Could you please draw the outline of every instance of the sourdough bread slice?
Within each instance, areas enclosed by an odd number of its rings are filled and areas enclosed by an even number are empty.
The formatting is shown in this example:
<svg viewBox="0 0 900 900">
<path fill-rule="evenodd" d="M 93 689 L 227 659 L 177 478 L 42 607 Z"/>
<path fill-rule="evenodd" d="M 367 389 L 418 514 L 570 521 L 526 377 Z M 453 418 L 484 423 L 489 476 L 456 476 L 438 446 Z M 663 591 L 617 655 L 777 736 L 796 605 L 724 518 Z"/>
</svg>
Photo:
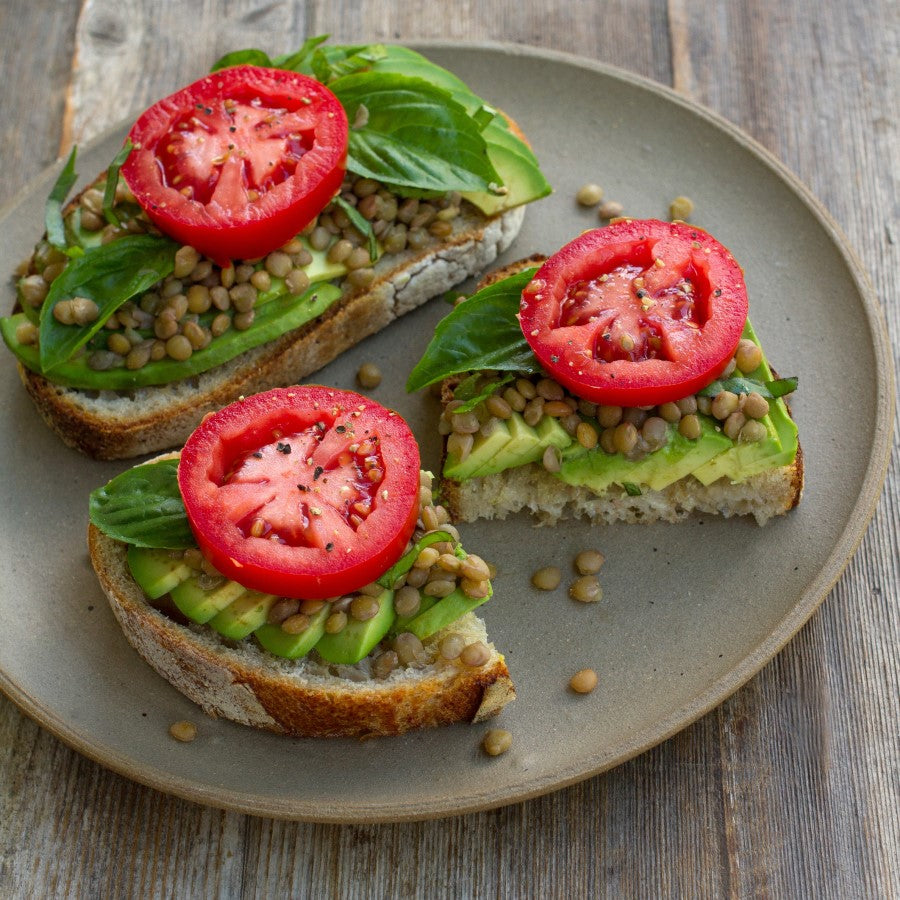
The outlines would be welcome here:
<svg viewBox="0 0 900 900">
<path fill-rule="evenodd" d="M 441 500 L 455 521 L 473 521 L 477 519 L 504 519 L 510 514 L 525 510 L 533 514 L 540 524 L 552 525 L 564 518 L 585 518 L 596 524 L 608 524 L 618 521 L 630 523 L 677 522 L 696 512 L 724 516 L 753 515 L 761 526 L 771 517 L 786 513 L 798 504 L 802 495 L 804 472 L 802 448 L 798 445 L 796 457 L 791 464 L 762 472 L 736 484 L 724 477 L 706 486 L 690 475 L 660 490 L 643 489 L 639 496 L 630 496 L 623 487 L 614 484 L 601 494 L 586 487 L 570 485 L 550 473 L 538 462 L 461 482 L 446 478 L 441 481 Z M 546 258 L 541 255 L 534 255 L 510 264 L 485 276 L 479 284 L 480 289 L 532 266 L 539 266 Z M 453 390 L 460 378 L 450 378 L 442 384 L 441 399 L 444 410 L 453 399 Z M 446 461 L 447 440 L 443 438 L 441 469 Z"/>
<path fill-rule="evenodd" d="M 773 516 L 786 513 L 800 502 L 803 484 L 802 452 L 799 448 L 794 464 L 762 472 L 734 485 L 724 478 L 706 486 L 690 475 L 660 490 L 643 489 L 641 496 L 630 496 L 621 486 L 613 485 L 601 495 L 584 488 L 567 484 L 535 463 L 481 478 L 474 478 L 461 483 L 445 478 L 441 487 L 443 503 L 455 520 L 500 519 L 524 509 L 535 515 L 540 523 L 552 525 L 564 518 L 581 517 L 597 524 L 608 524 L 618 521 L 630 523 L 676 522 L 695 512 L 725 516 L 753 515 L 761 526 Z"/>
<path fill-rule="evenodd" d="M 213 717 L 224 717 L 242 724 L 299 737 L 363 737 L 400 734 L 411 729 L 490 718 L 516 696 L 503 656 L 488 641 L 483 621 L 471 612 L 424 643 L 431 659 L 421 668 L 399 668 L 382 680 L 372 676 L 371 656 L 352 666 L 333 665 L 305 657 L 295 661 L 277 658 L 258 647 L 251 637 L 239 642 L 227 641 L 205 626 L 183 626 L 152 607 L 130 574 L 127 563 L 127 545 L 108 537 L 90 524 L 88 535 L 90 558 L 113 611 L 129 642 L 152 668 Z M 489 662 L 475 669 L 440 659 L 437 648 L 442 637 L 449 633 L 461 634 L 467 642 L 484 641 L 492 651 Z"/>
<path fill-rule="evenodd" d="M 205 373 L 167 385 L 124 391 L 90 391 L 59 386 L 19 364 L 20 377 L 43 418 L 68 445 L 98 459 L 128 458 L 181 445 L 206 413 L 219 408 L 241 396 L 298 382 L 368 336 L 488 266 L 516 238 L 524 217 L 524 207 L 516 207 L 490 219 L 466 203 L 450 237 L 432 239 L 424 248 L 383 256 L 375 266 L 376 279 L 368 289 L 347 294 L 317 319 Z"/>
</svg>

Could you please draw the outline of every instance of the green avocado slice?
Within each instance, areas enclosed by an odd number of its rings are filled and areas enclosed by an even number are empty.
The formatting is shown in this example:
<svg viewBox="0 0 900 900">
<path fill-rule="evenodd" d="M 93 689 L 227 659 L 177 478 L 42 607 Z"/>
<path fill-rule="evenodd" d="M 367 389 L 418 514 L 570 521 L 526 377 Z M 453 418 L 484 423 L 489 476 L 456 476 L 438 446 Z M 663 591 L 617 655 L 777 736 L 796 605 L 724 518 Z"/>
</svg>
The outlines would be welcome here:
<svg viewBox="0 0 900 900">
<path fill-rule="evenodd" d="M 350 618 L 344 629 L 336 634 L 325 634 L 315 646 L 316 651 L 328 662 L 339 664 L 354 664 L 367 656 L 389 631 L 396 617 L 393 602 L 394 591 L 386 590 L 379 595 L 380 610 L 376 616 L 366 621 L 360 621 Z"/>
<path fill-rule="evenodd" d="M 283 630 L 280 625 L 264 624 L 254 632 L 256 638 L 264 649 L 277 656 L 289 659 L 296 659 L 306 655 L 319 641 L 325 635 L 325 622 L 332 611 L 331 604 L 327 603 L 320 611 L 310 616 L 310 624 L 304 631 L 298 634 L 290 634 Z"/>
<path fill-rule="evenodd" d="M 270 609 L 277 599 L 274 595 L 245 590 L 239 597 L 208 621 L 209 625 L 227 639 L 239 640 L 246 637 L 265 624 Z"/>
<path fill-rule="evenodd" d="M 463 592 L 461 588 L 457 588 L 454 592 L 442 599 L 425 611 L 418 614 L 406 623 L 401 630 L 410 632 L 416 635 L 420 640 L 424 640 L 489 600 L 492 595 L 492 590 L 485 598 L 470 598 Z"/>
<path fill-rule="evenodd" d="M 201 586 L 199 574 L 195 574 L 170 590 L 172 600 L 178 609 L 189 619 L 200 624 L 207 622 L 247 591 L 242 585 L 229 580 L 211 589 L 205 589 Z"/>
<path fill-rule="evenodd" d="M 174 556 L 172 550 L 140 548 L 129 544 L 127 555 L 127 562 L 133 578 L 151 600 L 158 599 L 175 588 L 194 574 L 194 570 L 182 560 L 180 553 Z"/>
</svg>

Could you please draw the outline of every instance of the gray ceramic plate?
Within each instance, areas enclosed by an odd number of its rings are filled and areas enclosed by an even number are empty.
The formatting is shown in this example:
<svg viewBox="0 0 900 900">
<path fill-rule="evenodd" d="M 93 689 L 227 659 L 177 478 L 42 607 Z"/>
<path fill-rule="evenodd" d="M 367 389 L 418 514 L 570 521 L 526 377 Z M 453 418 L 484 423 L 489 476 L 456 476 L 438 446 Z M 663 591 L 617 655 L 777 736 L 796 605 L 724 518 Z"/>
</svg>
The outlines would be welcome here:
<svg viewBox="0 0 900 900">
<path fill-rule="evenodd" d="M 862 537 L 884 477 L 892 412 L 889 354 L 880 314 L 858 263 L 822 207 L 778 163 L 729 124 L 657 85 L 591 62 L 519 47 L 429 45 L 423 49 L 515 117 L 531 139 L 557 193 L 533 207 L 509 258 L 554 249 L 597 221 L 572 201 L 584 181 L 597 181 L 635 217 L 665 217 L 670 198 L 686 193 L 697 203 L 694 219 L 730 247 L 747 271 L 753 321 L 776 367 L 801 378 L 795 409 L 806 454 L 807 490 L 799 509 L 761 529 L 750 521 L 697 518 L 677 526 L 591 528 L 575 522 L 551 530 L 535 529 L 527 518 L 465 527 L 465 544 L 497 562 L 496 596 L 484 610 L 493 639 L 504 649 L 520 695 L 497 722 L 514 734 L 512 751 L 491 760 L 477 751 L 485 727 L 460 726 L 368 742 L 292 740 L 208 719 L 140 661 L 119 632 L 89 567 L 84 542 L 88 492 L 127 466 L 92 462 L 67 449 L 45 428 L 19 385 L 10 355 L 0 354 L 1 455 L 5 465 L 0 490 L 0 685 L 26 712 L 78 751 L 140 782 L 201 802 L 279 817 L 326 821 L 376 821 L 433 817 L 496 806 L 540 794 L 610 768 L 673 734 L 729 695 L 779 650 L 824 598 Z M 373 396 L 400 409 L 422 439 L 425 462 L 436 464 L 434 401 L 403 393 L 404 378 L 447 308 L 440 299 L 361 345 L 318 375 L 323 383 L 349 387 L 360 361 L 375 360 L 388 375 Z M 604 602 L 585 607 L 559 592 L 539 595 L 529 587 L 528 574 L 539 564 L 568 565 L 575 552 L 588 545 L 605 551 Z M 0 272 L 9 272 L 41 231 L 41 206 L 54 175 L 48 172 L 15 201 L 3 216 Z M 85 178 L 102 169 L 122 140 L 122 130 L 85 149 L 78 164 Z M 587 665 L 600 673 L 595 693 L 578 698 L 565 690 L 569 675 Z M 167 736 L 169 723 L 187 717 L 199 723 L 199 737 L 187 746 Z"/>
</svg>

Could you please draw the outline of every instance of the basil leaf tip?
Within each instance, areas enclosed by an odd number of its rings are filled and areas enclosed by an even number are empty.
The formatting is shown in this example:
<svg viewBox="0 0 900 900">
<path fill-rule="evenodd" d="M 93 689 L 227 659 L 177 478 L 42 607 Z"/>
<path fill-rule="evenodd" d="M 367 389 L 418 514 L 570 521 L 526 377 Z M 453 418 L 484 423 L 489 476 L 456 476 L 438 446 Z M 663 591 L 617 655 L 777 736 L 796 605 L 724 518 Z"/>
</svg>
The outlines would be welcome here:
<svg viewBox="0 0 900 900">
<path fill-rule="evenodd" d="M 48 242 L 55 248 L 64 250 L 67 244 L 62 210 L 67 197 L 77 179 L 75 168 L 77 153 L 77 145 L 73 147 L 66 162 L 51 190 L 45 205 L 45 227 Z"/>
<path fill-rule="evenodd" d="M 96 489 L 90 494 L 89 515 L 91 523 L 109 537 L 137 546 L 164 549 L 179 549 L 195 546 L 196 542 L 188 521 L 177 481 L 178 459 L 169 459 L 137 466 L 117 476 L 104 486 Z"/>
<path fill-rule="evenodd" d="M 542 370 L 523 334 L 517 317 L 522 291 L 537 271 L 532 267 L 486 287 L 459 304 L 436 326 L 433 338 L 409 376 L 406 387 L 408 392 L 416 391 L 450 376 L 480 370 L 487 370 L 536 374 Z"/>
</svg>

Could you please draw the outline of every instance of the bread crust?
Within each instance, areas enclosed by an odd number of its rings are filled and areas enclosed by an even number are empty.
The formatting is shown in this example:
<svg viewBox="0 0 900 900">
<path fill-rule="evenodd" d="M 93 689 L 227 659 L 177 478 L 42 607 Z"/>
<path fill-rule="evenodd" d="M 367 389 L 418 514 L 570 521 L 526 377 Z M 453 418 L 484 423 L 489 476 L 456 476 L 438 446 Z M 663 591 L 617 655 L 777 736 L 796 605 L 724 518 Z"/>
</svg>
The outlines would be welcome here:
<svg viewBox="0 0 900 900">
<path fill-rule="evenodd" d="M 97 459 L 128 458 L 181 445 L 204 415 L 240 397 L 273 387 L 292 385 L 326 365 L 340 354 L 400 317 L 488 266 L 511 244 L 523 224 L 524 207 L 518 207 L 488 219 L 473 207 L 466 205 L 450 237 L 433 240 L 422 249 L 383 257 L 375 267 L 376 280 L 366 291 L 348 294 L 313 321 L 203 374 L 172 384 L 126 391 L 89 391 L 57 385 L 19 364 L 19 376 L 43 419 L 70 446 Z"/>
<path fill-rule="evenodd" d="M 127 639 L 150 666 L 212 717 L 224 717 L 242 724 L 299 737 L 365 737 L 400 734 L 412 729 L 444 725 L 460 721 L 479 721 L 493 715 L 516 695 L 504 658 L 491 646 L 491 660 L 477 670 L 454 664 L 431 665 L 421 670 L 398 670 L 387 679 L 353 680 L 327 673 L 304 658 L 294 662 L 273 657 L 250 642 L 227 642 L 207 628 L 182 626 L 153 608 L 128 571 L 126 545 L 107 537 L 91 524 L 88 531 L 89 554 L 100 584 Z M 466 621 L 452 625 L 453 630 L 467 629 L 473 639 L 486 640 L 483 623 L 471 613 Z"/>
</svg>

